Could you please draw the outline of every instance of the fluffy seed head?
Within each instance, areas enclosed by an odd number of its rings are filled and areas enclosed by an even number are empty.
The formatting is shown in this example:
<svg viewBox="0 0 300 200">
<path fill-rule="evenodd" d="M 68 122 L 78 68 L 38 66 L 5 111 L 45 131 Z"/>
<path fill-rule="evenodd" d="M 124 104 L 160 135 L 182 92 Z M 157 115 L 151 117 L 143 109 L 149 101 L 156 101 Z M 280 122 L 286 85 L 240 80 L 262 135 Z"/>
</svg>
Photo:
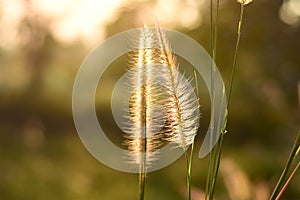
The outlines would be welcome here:
<svg viewBox="0 0 300 200">
<path fill-rule="evenodd" d="M 130 66 L 130 90 L 132 92 L 129 104 L 129 124 L 127 124 L 127 129 L 129 134 L 125 135 L 126 139 L 125 144 L 130 152 L 129 159 L 130 162 L 146 166 L 146 168 L 159 158 L 159 149 L 164 143 L 169 142 L 174 143 L 185 151 L 193 141 L 198 128 L 199 112 L 198 100 L 191 84 L 191 79 L 187 79 L 180 73 L 176 58 L 169 45 L 165 34 L 161 28 L 158 26 L 155 28 L 144 27 L 141 31 L 136 44 L 135 43 L 136 50 L 131 53 L 129 62 Z"/>
<path fill-rule="evenodd" d="M 159 139 L 162 135 L 159 133 L 160 127 L 160 120 L 162 120 L 162 110 L 157 109 L 160 93 L 158 87 L 154 82 L 155 77 L 157 77 L 158 73 L 153 66 L 156 62 L 156 58 L 157 56 L 154 47 L 156 43 L 153 30 L 145 26 L 141 31 L 137 42 L 135 45 L 135 51 L 131 52 L 129 61 L 130 69 L 130 91 L 132 91 L 129 105 L 130 117 L 129 115 L 130 123 L 127 127 L 129 134 L 125 136 L 127 138 L 124 145 L 127 145 L 130 152 L 130 156 L 129 161 L 136 164 L 140 164 L 149 165 L 158 158 L 158 149 L 160 145 Z"/>
<path fill-rule="evenodd" d="M 198 104 L 198 100 L 191 85 L 191 81 L 180 74 L 178 65 L 175 57 L 166 38 L 166 36 L 162 29 L 157 25 L 157 33 L 159 44 L 161 63 L 164 67 L 161 67 L 164 71 L 162 78 L 166 81 L 166 94 L 165 105 L 167 116 L 168 122 L 166 128 L 167 141 L 177 144 L 179 148 L 180 147 L 185 151 L 188 147 L 193 141 L 197 131 L 198 127 L 199 116 L 198 111 L 199 107 Z"/>
</svg>

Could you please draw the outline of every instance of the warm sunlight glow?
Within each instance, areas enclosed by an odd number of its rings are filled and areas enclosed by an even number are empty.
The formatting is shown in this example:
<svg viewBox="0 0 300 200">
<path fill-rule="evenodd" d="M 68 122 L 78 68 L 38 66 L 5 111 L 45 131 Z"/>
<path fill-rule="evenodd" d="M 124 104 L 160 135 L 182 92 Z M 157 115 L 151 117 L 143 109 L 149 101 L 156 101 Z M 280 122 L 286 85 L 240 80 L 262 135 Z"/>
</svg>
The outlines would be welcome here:
<svg viewBox="0 0 300 200">
<path fill-rule="evenodd" d="M 22 36 L 19 32 L 20 25 L 25 16 L 29 15 L 40 18 L 42 22 L 59 42 L 66 43 L 70 43 L 79 40 L 87 44 L 95 45 L 100 41 L 104 39 L 105 29 L 106 25 L 112 23 L 117 19 L 121 17 L 118 9 L 127 4 L 128 8 L 131 8 L 131 5 L 143 4 L 147 5 L 143 9 L 138 11 L 138 14 L 133 21 L 135 25 L 144 24 L 154 24 L 156 16 L 161 24 L 169 28 L 178 27 L 182 27 L 192 29 L 201 24 L 206 2 L 205 0 L 188 0 L 184 1 L 178 0 L 157 0 L 152 3 L 142 0 L 100 0 L 91 0 L 87 1 L 81 0 L 33 0 L 29 1 L 9 0 L 11 1 L 0 0 L 2 6 L 1 11 L 0 25 L 5 28 L 0 30 L 0 43 L 3 48 L 12 48 L 22 43 Z M 128 23 L 133 23 L 129 21 Z"/>
<path fill-rule="evenodd" d="M 79 37 L 80 38 L 87 42 L 91 42 L 97 40 L 103 36 L 103 30 L 104 26 L 108 21 L 113 20 L 113 13 L 116 8 L 120 5 L 121 0 L 105 0 L 99 1 L 98 0 L 84 1 L 69 1 L 67 6 L 58 12 L 56 4 L 48 4 L 54 6 L 49 8 L 44 11 L 55 11 L 51 14 L 55 14 L 60 17 L 61 15 L 61 20 L 56 20 L 53 25 L 54 31 L 56 37 L 65 41 L 70 42 L 74 40 Z M 47 7 L 47 5 L 40 5 L 40 7 Z M 56 0 L 53 2 L 61 2 L 60 0 Z M 49 1 L 44 0 L 45 2 Z"/>
<path fill-rule="evenodd" d="M 290 25 L 296 26 L 300 24 L 300 1 L 298 0 L 289 0 L 285 2 L 284 2 L 279 12 L 279 15 L 282 21 L 287 24 Z"/>
<path fill-rule="evenodd" d="M 153 14 L 158 17 L 162 24 L 165 24 L 173 26 L 180 26 L 186 28 L 193 28 L 196 26 L 200 25 L 202 21 L 201 11 L 204 7 L 204 5 L 205 1 L 201 0 L 196 1 L 194 0 L 181 1 L 179 0 L 158 0 Z"/>
<path fill-rule="evenodd" d="M 23 9 L 24 11 L 22 4 L 17 0 L 9 0 L 11 1 L 0 0 L 0 5 L 2 5 L 0 8 L 0 15 L 1 13 L 0 22 L 0 45 L 5 47 L 9 47 L 11 44 L 15 44 L 17 39 L 17 29 L 19 20 L 22 18 L 23 14 Z"/>
<path fill-rule="evenodd" d="M 103 37 L 104 28 L 105 24 L 114 19 L 114 13 L 123 0 L 91 0 L 87 1 L 81 0 L 67 0 L 63 1 L 57 0 L 32 0 L 32 6 L 37 13 L 45 17 L 50 20 L 49 26 L 53 33 L 56 39 L 62 42 L 71 42 L 77 39 L 81 39 L 85 42 L 94 43 Z M 24 16 L 24 5 L 22 1 L 14 0 L 7 1 L 1 0 L 0 1 L 3 7 L 2 9 L 3 15 L 0 22 L 3 27 L 7 28 L 0 31 L 1 37 L 0 41 L 6 46 L 13 45 L 19 42 L 17 36 L 17 27 Z"/>
</svg>

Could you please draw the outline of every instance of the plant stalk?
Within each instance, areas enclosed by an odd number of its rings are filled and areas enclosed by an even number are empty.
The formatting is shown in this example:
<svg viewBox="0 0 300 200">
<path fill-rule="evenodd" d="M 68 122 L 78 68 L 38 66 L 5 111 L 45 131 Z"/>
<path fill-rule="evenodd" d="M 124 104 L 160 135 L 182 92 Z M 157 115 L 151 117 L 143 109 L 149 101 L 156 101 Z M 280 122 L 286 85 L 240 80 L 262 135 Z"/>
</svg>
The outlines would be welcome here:
<svg viewBox="0 0 300 200">
<path fill-rule="evenodd" d="M 191 192 L 191 175 L 193 160 L 194 151 L 194 147 L 195 139 L 194 139 L 191 145 L 190 154 L 188 159 L 187 154 L 186 152 L 186 154 L 187 168 L 187 186 L 188 200 L 191 200 L 192 197 Z M 199 89 L 197 73 L 194 69 L 195 86 L 196 88 L 196 92 L 197 98 L 199 95 Z"/>
<path fill-rule="evenodd" d="M 142 161 L 140 164 L 140 168 L 139 181 L 139 200 L 144 200 L 145 187 L 146 175 L 146 166 L 147 162 L 146 158 L 147 146 L 147 137 L 144 137 L 144 144 L 143 148 Z M 145 133 L 145 136 L 147 136 L 147 130 Z M 145 122 L 144 122 L 145 124 L 147 123 Z"/>
<path fill-rule="evenodd" d="M 233 83 L 234 79 L 236 70 L 236 64 L 238 53 L 240 43 L 241 33 L 241 29 L 243 20 L 244 8 L 244 4 L 241 4 L 240 15 L 239 21 L 238 23 L 237 38 L 234 55 L 233 62 L 231 77 L 230 83 L 229 87 L 227 112 L 225 118 L 225 120 L 223 126 L 222 131 L 218 144 L 215 148 L 214 159 L 212 170 L 212 176 L 211 174 L 212 179 L 213 180 L 209 181 L 211 185 L 209 189 L 209 199 L 212 200 L 214 195 L 216 180 L 217 180 L 220 163 L 222 151 L 222 148 L 225 132 L 226 134 L 227 122 L 228 111 L 229 107 L 231 98 Z M 215 32 L 214 36 L 215 38 L 215 45 L 217 40 L 217 36 Z M 217 23 L 215 26 L 215 31 L 217 31 Z M 217 8 L 217 17 L 218 15 L 218 6 Z M 216 19 L 216 23 L 218 22 Z M 215 56 L 215 52 L 213 55 Z"/>
<path fill-rule="evenodd" d="M 228 108 L 227 108 L 229 111 L 229 107 L 231 98 L 233 84 L 236 70 L 236 64 L 238 53 L 240 43 L 241 33 L 241 29 L 243 20 L 244 8 L 244 4 L 242 3 L 241 2 L 240 17 L 238 24 L 237 37 L 237 38 L 235 50 L 233 61 L 233 63 L 231 77 L 229 88 L 228 99 Z"/>
<path fill-rule="evenodd" d="M 279 200 L 283 193 L 286 189 L 288 185 L 289 184 L 296 173 L 296 172 L 300 166 L 300 160 L 297 165 L 291 174 L 287 181 L 282 188 L 275 200 Z"/>
<path fill-rule="evenodd" d="M 215 36 L 213 25 L 213 0 L 210 0 L 210 53 L 213 59 L 213 60 L 211 63 L 211 87 L 212 97 L 214 92 L 213 71 L 214 64 L 213 62 L 215 59 L 215 48 L 214 41 L 216 41 Z M 212 151 L 209 155 L 208 160 L 208 171 L 206 179 L 205 198 L 205 200 L 209 197 L 209 192 L 210 190 L 212 171 L 213 156 Z M 212 124 L 214 119 L 213 112 L 214 114 L 213 106 L 212 106 L 211 110 L 211 114 L 212 114 L 211 118 L 211 122 Z M 210 140 L 210 144 L 212 147 L 212 134 L 211 132 Z M 213 105 L 214 98 L 212 98 L 211 101 L 211 106 L 212 104 Z"/>
<path fill-rule="evenodd" d="M 298 148 L 300 147 L 300 130 L 293 146 L 287 162 L 285 167 L 276 185 L 270 198 L 270 200 L 275 200 L 279 192 L 282 187 L 284 181 L 287 175 L 288 171 L 291 166 L 292 163 L 294 159 L 297 155 Z"/>
<path fill-rule="evenodd" d="M 188 149 L 185 153 L 186 165 L 186 173 L 187 173 L 186 177 L 187 187 L 187 199 L 190 200 L 191 200 L 191 180 L 190 165 L 190 159 L 188 153 Z"/>
<path fill-rule="evenodd" d="M 139 200 L 144 200 L 145 183 L 146 174 L 145 172 L 140 172 L 139 175 Z"/>
<path fill-rule="evenodd" d="M 213 1 L 211 0 L 210 8 L 211 10 L 211 15 L 210 20 L 211 20 L 210 24 L 211 38 L 211 54 L 213 59 L 216 63 L 216 59 L 217 39 L 218 26 L 219 8 L 219 0 L 217 0 L 216 5 L 216 12 L 215 21 L 214 23 L 213 14 Z M 210 200 L 213 196 L 212 192 L 213 190 L 213 186 L 215 181 L 214 178 L 214 174 L 216 163 L 216 161 L 217 151 L 215 147 L 210 154 L 209 156 L 208 167 L 208 175 L 207 177 L 205 199 L 209 198 Z M 214 63 L 212 63 L 211 70 L 211 89 L 213 98 L 212 99 L 212 106 L 214 103 L 214 73 Z M 212 122 L 210 123 L 213 123 L 214 117 L 213 113 L 214 113 L 213 107 L 212 109 L 212 114 L 211 118 Z M 213 136 L 211 132 L 211 147 L 212 145 L 212 140 Z"/>
<path fill-rule="evenodd" d="M 187 168 L 187 199 L 190 200 L 192 199 L 191 190 L 191 173 L 193 160 L 194 148 L 194 142 L 191 144 L 190 155 L 188 155 L 188 149 L 185 153 L 185 156 Z"/>
</svg>

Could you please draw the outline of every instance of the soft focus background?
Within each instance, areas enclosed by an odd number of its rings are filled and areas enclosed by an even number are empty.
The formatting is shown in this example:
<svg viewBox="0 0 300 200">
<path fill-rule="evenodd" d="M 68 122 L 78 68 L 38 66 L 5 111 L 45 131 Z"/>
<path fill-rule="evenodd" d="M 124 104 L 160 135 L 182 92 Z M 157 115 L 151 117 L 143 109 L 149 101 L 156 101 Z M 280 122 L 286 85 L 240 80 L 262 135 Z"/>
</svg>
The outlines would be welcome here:
<svg viewBox="0 0 300 200">
<path fill-rule="evenodd" d="M 107 37 L 124 30 L 154 23 L 156 15 L 162 26 L 185 33 L 197 41 L 209 51 L 209 0 L 38 0 L 0 0 L 0 196 L 0 200 L 46 200 L 50 199 L 65 200 L 112 200 L 117 199 L 128 200 L 137 199 L 137 175 L 118 172 L 103 165 L 90 155 L 79 140 L 72 118 L 71 102 L 72 87 L 77 70 L 87 54 Z M 216 190 L 216 199 L 267 199 L 281 173 L 300 125 L 299 107 L 300 85 L 300 0 L 255 0 L 250 4 L 246 5 L 240 50 L 237 64 L 238 68 L 234 85 L 229 120 L 228 133 L 225 138 L 221 168 Z M 218 37 L 217 64 L 228 86 L 235 44 L 240 5 L 234 0 L 220 0 L 220 23 Z M 185 198 L 185 161 L 180 159 L 168 167 L 148 175 L 146 190 L 146 200 L 179 200 Z M 106 106 L 105 99 L 116 79 L 125 66 L 119 59 L 100 81 L 96 107 L 99 111 L 99 118 L 107 121 L 101 121 L 106 127 L 110 135 L 116 136 L 116 128 L 107 116 L 111 116 L 110 110 L 102 108 Z M 194 198 L 200 200 L 204 189 L 207 166 L 207 159 L 199 160 L 195 155 L 192 181 Z M 207 128 L 210 104 L 206 93 L 202 92 L 204 96 L 200 96 L 202 117 L 196 151 L 198 152 L 200 143 Z M 300 199 L 300 175 L 299 171 L 284 194 L 283 199 L 295 200 Z"/>
</svg>

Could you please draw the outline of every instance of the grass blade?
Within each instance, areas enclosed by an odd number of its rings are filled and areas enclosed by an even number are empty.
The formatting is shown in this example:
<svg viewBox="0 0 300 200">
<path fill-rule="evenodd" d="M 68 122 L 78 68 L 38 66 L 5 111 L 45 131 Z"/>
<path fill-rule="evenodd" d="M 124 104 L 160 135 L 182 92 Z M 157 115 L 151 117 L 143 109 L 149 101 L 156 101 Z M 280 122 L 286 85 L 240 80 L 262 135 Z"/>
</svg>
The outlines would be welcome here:
<svg viewBox="0 0 300 200">
<path fill-rule="evenodd" d="M 270 200 L 275 200 L 278 195 L 280 190 L 281 190 L 283 183 L 286 177 L 290 167 L 294 159 L 297 155 L 298 150 L 300 147 L 300 130 L 293 146 L 289 156 L 288 160 L 284 169 L 276 185 L 270 198 Z"/>
</svg>

